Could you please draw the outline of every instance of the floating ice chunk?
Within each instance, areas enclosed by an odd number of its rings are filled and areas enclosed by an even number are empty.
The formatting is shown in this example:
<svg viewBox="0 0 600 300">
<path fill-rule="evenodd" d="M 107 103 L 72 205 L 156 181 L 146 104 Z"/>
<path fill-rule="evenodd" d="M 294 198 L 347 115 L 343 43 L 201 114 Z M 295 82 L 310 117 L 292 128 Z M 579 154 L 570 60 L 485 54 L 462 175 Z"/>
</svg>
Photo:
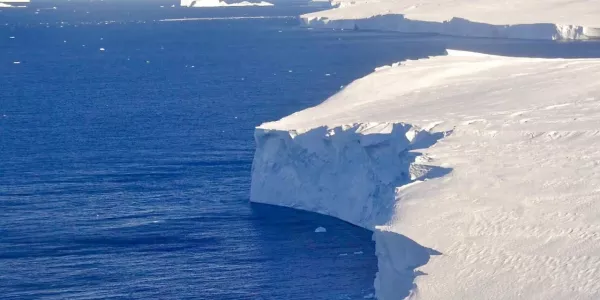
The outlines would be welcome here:
<svg viewBox="0 0 600 300">
<path fill-rule="evenodd" d="M 102 51 L 105 51 L 105 48 L 101 48 L 98 50 Z"/>
<path fill-rule="evenodd" d="M 349 254 L 345 253 L 341 253 L 341 254 L 338 255 L 340 256 L 346 256 Z"/>
<path fill-rule="evenodd" d="M 326 76 L 330 76 L 332 75 L 328 73 L 326 74 L 324 75 Z"/>
<path fill-rule="evenodd" d="M 319 228 L 316 228 L 314 232 L 317 233 L 323 233 L 327 232 L 326 228 L 322 227 L 317 227 Z"/>
<path fill-rule="evenodd" d="M 13 36 L 9 37 L 9 39 L 16 39 L 14 38 L 16 37 Z"/>
<path fill-rule="evenodd" d="M 370 293 L 366 295 L 362 298 L 367 299 L 372 299 L 374 298 L 374 294 L 372 293 Z"/>
<path fill-rule="evenodd" d="M 363 251 L 357 251 L 353 253 L 356 255 L 362 255 L 363 253 Z"/>
<path fill-rule="evenodd" d="M 21 64 L 21 62 L 19 61 L 14 61 L 13 64 Z"/>
</svg>

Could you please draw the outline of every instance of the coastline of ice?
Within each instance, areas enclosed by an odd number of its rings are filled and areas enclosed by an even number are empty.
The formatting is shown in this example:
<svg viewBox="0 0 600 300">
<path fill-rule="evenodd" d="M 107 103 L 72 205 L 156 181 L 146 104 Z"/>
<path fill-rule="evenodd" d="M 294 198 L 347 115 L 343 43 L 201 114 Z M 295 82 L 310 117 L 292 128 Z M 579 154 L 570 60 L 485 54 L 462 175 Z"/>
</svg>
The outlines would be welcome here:
<svg viewBox="0 0 600 300">
<path fill-rule="evenodd" d="M 286 206 L 329 215 L 374 231 L 379 270 L 374 283 L 377 300 L 402 299 L 599 299 L 600 292 L 600 202 L 600 114 L 600 82 L 596 78 L 600 71 L 600 59 L 557 59 L 513 58 L 449 50 L 449 55 L 388 66 L 354 82 L 322 104 L 293 114 L 278 121 L 263 124 L 256 129 L 255 138 L 257 147 L 252 170 L 251 201 Z"/>
</svg>

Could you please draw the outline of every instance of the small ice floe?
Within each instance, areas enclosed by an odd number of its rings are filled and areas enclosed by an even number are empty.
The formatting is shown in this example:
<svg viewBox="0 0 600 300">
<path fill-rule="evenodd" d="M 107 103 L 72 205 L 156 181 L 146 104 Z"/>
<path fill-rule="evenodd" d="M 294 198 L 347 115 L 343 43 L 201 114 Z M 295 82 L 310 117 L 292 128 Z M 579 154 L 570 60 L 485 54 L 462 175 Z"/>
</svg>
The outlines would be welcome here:
<svg viewBox="0 0 600 300">
<path fill-rule="evenodd" d="M 148 60 L 147 59 L 146 64 L 150 64 L 150 61 Z"/>
<path fill-rule="evenodd" d="M 338 255 L 340 256 L 346 256 L 349 254 L 345 253 L 341 253 L 341 254 Z"/>
<path fill-rule="evenodd" d="M 289 73 L 292 73 L 294 71 L 292 70 L 288 70 Z"/>
<path fill-rule="evenodd" d="M 21 64 L 21 62 L 19 61 L 14 61 L 13 64 Z"/>
<path fill-rule="evenodd" d="M 363 253 L 363 251 L 357 251 L 353 253 L 356 255 L 362 255 Z"/>
<path fill-rule="evenodd" d="M 329 73 L 325 74 L 325 76 L 332 76 L 330 75 L 332 74 Z"/>
<path fill-rule="evenodd" d="M 317 227 L 319 228 L 316 228 L 314 232 L 317 233 L 323 233 L 327 232 L 326 228 L 322 227 Z"/>
<path fill-rule="evenodd" d="M 100 48 L 99 51 L 105 51 L 105 48 Z"/>
<path fill-rule="evenodd" d="M 9 39 L 15 39 L 15 37 L 14 36 L 10 36 Z"/>
<path fill-rule="evenodd" d="M 367 299 L 372 299 L 374 298 L 374 294 L 372 293 L 370 293 L 366 295 L 362 298 Z"/>
</svg>

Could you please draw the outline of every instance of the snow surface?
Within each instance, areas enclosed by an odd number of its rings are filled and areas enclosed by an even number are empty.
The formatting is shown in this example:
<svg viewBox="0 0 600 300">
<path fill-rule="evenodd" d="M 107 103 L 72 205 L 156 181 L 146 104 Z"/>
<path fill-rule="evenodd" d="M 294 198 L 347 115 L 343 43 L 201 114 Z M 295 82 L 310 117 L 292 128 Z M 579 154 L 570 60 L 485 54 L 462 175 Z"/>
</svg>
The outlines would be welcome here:
<svg viewBox="0 0 600 300">
<path fill-rule="evenodd" d="M 600 299 L 600 79 L 600 59 L 557 59 L 511 58 L 449 50 L 449 55 L 405 62 L 384 68 L 354 82 L 322 104 L 260 126 L 255 131 L 256 149 L 252 174 L 251 200 L 312 211 L 336 217 L 373 231 L 379 268 L 374 285 L 379 300 L 412 299 Z"/>
<path fill-rule="evenodd" d="M 306 26 L 332 28 L 382 30 L 407 32 L 434 33 L 459 36 L 540 39 L 581 39 L 600 38 L 600 2 L 596 0 L 468 0 L 364 0 L 360 1 L 336 0 L 331 3 L 339 7 L 334 9 L 306 14 L 301 17 Z"/>
<path fill-rule="evenodd" d="M 236 3 L 228 3 L 224 1 L 218 0 L 181 0 L 181 6 L 192 7 L 234 7 L 257 6 L 273 6 L 273 4 L 268 2 L 263 1 L 257 2 L 252 2 L 244 1 Z"/>
</svg>

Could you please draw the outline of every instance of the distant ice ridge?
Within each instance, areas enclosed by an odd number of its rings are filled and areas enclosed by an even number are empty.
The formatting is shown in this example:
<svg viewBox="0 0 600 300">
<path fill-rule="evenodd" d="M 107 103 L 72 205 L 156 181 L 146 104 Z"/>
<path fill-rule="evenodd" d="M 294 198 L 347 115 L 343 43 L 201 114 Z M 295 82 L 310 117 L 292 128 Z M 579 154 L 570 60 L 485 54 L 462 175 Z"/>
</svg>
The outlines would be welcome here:
<svg viewBox="0 0 600 300">
<path fill-rule="evenodd" d="M 539 39 L 551 40 L 568 39 L 600 39 L 600 2 L 585 0 L 510 0 L 503 1 L 489 0 L 408 0 L 404 1 L 384 0 L 364 0 L 360 1 L 336 0 L 332 3 L 340 7 L 334 9 L 302 15 L 303 24 L 312 27 L 343 29 L 359 29 L 441 34 L 459 36 L 502 38 Z"/>
<path fill-rule="evenodd" d="M 415 299 L 589 299 L 600 300 L 600 143 L 600 59 L 554 59 L 512 58 L 449 50 L 449 55 L 394 64 L 356 81 L 320 105 L 259 126 L 254 133 L 257 147 L 252 170 L 251 200 L 316 212 L 336 217 L 374 231 L 379 269 L 374 284 L 378 300 Z"/>
<path fill-rule="evenodd" d="M 228 3 L 224 1 L 218 0 L 181 0 L 181 6 L 192 7 L 233 7 L 256 6 L 273 6 L 273 4 L 268 2 L 263 1 L 257 2 L 251 2 L 245 1 L 234 3 Z"/>
</svg>

